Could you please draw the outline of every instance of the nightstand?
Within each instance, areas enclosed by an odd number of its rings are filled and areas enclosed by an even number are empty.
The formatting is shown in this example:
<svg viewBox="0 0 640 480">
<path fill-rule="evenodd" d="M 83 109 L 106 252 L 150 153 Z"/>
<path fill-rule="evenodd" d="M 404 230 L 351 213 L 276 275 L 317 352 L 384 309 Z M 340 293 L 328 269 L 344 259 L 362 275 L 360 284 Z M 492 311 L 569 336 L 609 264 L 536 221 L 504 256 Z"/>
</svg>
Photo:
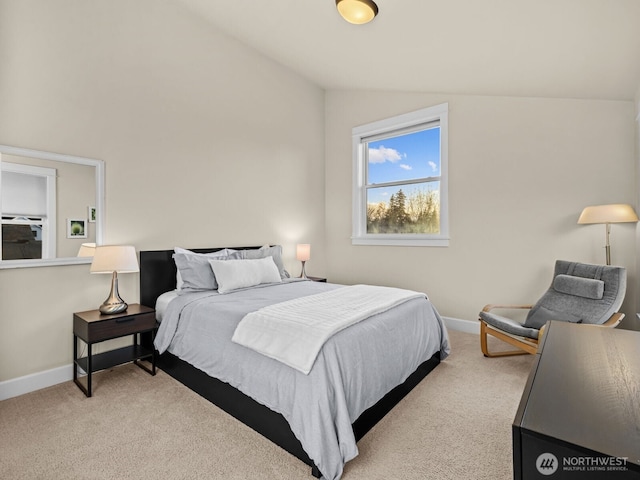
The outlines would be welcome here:
<svg viewBox="0 0 640 480">
<path fill-rule="evenodd" d="M 307 276 L 307 280 L 308 279 L 312 281 L 318 282 L 322 282 L 326 283 L 328 279 L 320 277 Z"/>
<path fill-rule="evenodd" d="M 96 310 L 73 313 L 73 353 L 74 363 L 73 380 L 88 398 L 92 395 L 92 373 L 101 370 L 132 361 L 152 375 L 156 373 L 155 358 L 155 352 L 152 346 L 148 348 L 140 344 L 139 337 L 142 333 L 150 332 L 153 339 L 157 326 L 154 309 L 137 304 L 128 305 L 127 311 L 117 314 L 105 315 Z M 127 346 L 92 356 L 92 345 L 103 341 L 122 337 L 133 334 L 134 345 Z M 78 358 L 78 337 L 87 345 L 87 357 Z M 78 377 L 78 366 L 87 373 L 86 378 L 86 388 L 80 381 Z M 151 364 L 151 369 L 137 361 L 147 359 Z"/>
</svg>

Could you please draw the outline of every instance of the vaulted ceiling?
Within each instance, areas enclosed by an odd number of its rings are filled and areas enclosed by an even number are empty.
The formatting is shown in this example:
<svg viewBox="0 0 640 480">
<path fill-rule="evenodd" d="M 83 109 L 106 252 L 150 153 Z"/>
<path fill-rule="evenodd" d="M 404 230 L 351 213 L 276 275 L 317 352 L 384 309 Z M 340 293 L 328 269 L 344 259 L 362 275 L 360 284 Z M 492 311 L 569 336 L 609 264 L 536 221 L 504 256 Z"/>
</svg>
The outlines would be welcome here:
<svg viewBox="0 0 640 480">
<path fill-rule="evenodd" d="M 376 0 L 380 13 L 371 23 L 359 26 L 348 24 L 337 13 L 334 0 L 172 0 L 183 5 L 210 24 L 326 89 L 367 89 L 492 95 L 631 100 L 640 86 L 640 0 Z"/>
</svg>

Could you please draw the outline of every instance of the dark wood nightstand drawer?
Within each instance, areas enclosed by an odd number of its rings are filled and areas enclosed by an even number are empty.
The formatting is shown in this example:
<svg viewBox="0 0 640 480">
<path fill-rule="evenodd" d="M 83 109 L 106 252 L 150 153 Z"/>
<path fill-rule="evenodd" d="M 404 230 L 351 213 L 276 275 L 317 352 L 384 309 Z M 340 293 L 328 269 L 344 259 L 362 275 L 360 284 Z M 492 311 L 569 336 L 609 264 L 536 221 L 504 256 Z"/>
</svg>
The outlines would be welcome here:
<svg viewBox="0 0 640 480">
<path fill-rule="evenodd" d="M 156 325 L 155 310 L 139 305 L 131 305 L 125 313 L 110 315 L 103 315 L 96 311 L 81 312 L 74 314 L 74 333 L 85 342 L 94 343 L 106 340 L 153 329 Z"/>
</svg>

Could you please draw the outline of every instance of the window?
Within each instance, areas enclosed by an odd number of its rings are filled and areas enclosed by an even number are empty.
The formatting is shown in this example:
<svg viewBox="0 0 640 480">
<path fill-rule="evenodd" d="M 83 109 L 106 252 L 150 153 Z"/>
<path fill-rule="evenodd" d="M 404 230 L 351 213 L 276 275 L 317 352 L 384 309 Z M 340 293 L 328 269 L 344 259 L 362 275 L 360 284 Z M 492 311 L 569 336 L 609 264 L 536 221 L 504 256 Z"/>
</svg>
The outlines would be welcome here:
<svg viewBox="0 0 640 480">
<path fill-rule="evenodd" d="M 14 163 L 0 162 L 0 204 L 2 208 L 2 215 L 0 224 L 2 232 L 2 241 L 0 248 L 0 258 L 4 260 L 27 259 L 43 259 L 55 257 L 56 239 L 55 216 L 56 208 L 56 169 Z"/>
<path fill-rule="evenodd" d="M 352 133 L 354 165 L 353 180 L 353 229 L 352 244 L 360 245 L 449 246 L 447 185 L 448 103 L 432 107 L 354 128 Z"/>
</svg>

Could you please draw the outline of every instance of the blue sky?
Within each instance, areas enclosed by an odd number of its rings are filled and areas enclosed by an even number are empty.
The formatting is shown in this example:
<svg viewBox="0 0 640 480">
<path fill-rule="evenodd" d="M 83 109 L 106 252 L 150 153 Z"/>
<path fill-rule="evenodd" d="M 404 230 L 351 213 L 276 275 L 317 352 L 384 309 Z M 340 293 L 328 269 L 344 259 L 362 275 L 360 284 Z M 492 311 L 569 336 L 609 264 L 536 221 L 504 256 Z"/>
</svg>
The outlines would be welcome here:
<svg viewBox="0 0 640 480">
<path fill-rule="evenodd" d="M 430 129 L 368 143 L 369 151 L 368 176 L 367 183 L 371 184 L 431 177 L 440 175 L 440 129 L 435 127 Z M 367 203 L 388 202 L 390 195 L 398 191 L 399 187 L 369 189 Z M 413 185 L 403 189 L 407 194 L 409 190 L 419 187 L 417 185 Z M 420 184 L 420 188 L 429 188 L 424 184 Z M 432 187 L 439 187 L 439 182 Z"/>
</svg>

